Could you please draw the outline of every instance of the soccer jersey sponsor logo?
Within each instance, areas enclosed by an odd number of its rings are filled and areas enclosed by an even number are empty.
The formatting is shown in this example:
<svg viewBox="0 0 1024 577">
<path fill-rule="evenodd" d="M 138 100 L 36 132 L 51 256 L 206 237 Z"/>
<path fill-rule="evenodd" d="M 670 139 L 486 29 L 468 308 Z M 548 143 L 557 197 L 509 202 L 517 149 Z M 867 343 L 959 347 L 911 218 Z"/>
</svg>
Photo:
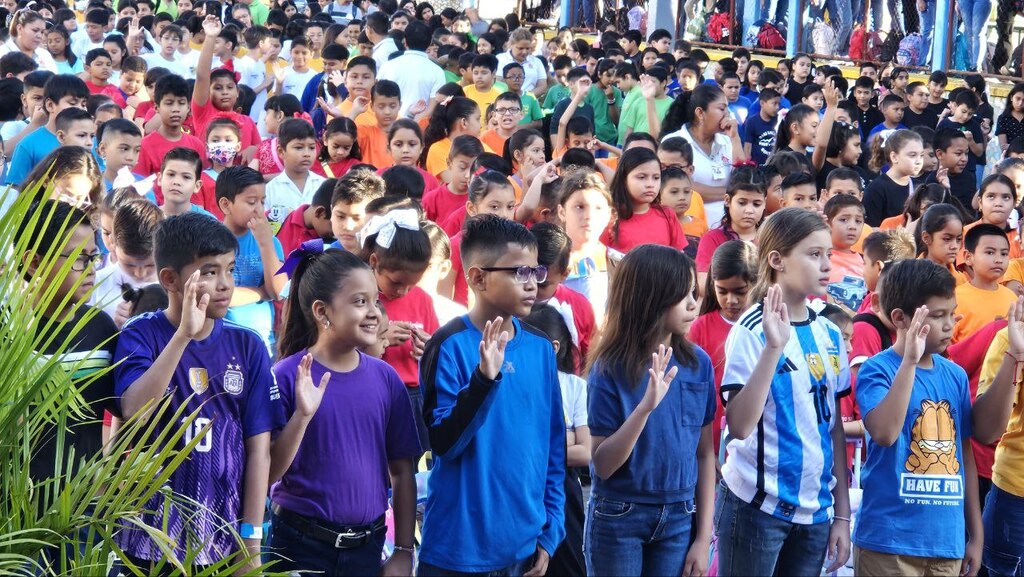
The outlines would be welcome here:
<svg viewBox="0 0 1024 577">
<path fill-rule="evenodd" d="M 188 373 L 190 386 L 195 394 L 202 394 L 209 388 L 209 378 L 206 368 L 200 367 L 194 367 L 189 369 Z"/>
</svg>

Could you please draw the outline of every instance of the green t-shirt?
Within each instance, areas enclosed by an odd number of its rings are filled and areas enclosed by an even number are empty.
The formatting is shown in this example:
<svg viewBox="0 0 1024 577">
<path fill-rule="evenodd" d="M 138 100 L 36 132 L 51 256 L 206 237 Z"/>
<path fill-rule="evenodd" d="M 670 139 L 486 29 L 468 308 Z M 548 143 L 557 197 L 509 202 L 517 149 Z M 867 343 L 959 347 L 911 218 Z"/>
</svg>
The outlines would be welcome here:
<svg viewBox="0 0 1024 577">
<path fill-rule="evenodd" d="M 570 97 L 570 90 L 565 86 L 557 83 L 549 89 L 546 95 L 543 105 L 544 110 L 550 113 L 561 99 Z"/>
<path fill-rule="evenodd" d="M 647 114 L 647 102 L 641 94 L 639 97 L 626 102 L 620 115 L 618 132 L 619 144 L 625 143 L 626 135 L 626 129 L 630 128 L 633 132 L 650 132 Z M 674 99 L 666 96 L 655 100 L 655 111 L 659 119 L 663 120 Z"/>
<path fill-rule="evenodd" d="M 603 142 L 615 144 L 617 136 L 617 131 L 616 126 L 609 116 L 609 107 L 608 100 L 603 90 L 594 85 L 588 92 L 584 100 L 594 108 L 595 136 Z M 621 107 L 623 99 L 621 94 L 618 89 L 613 87 L 613 91 L 615 99 L 617 105 Z"/>
<path fill-rule="evenodd" d="M 446 82 L 450 83 L 454 83 L 458 84 L 461 80 L 461 77 L 457 74 L 450 71 L 444 68 L 444 73 L 446 80 Z"/>
<path fill-rule="evenodd" d="M 523 118 L 519 124 L 524 125 L 531 122 L 543 120 L 543 112 L 536 98 L 533 94 L 527 93 L 520 96 L 523 107 Z"/>
</svg>

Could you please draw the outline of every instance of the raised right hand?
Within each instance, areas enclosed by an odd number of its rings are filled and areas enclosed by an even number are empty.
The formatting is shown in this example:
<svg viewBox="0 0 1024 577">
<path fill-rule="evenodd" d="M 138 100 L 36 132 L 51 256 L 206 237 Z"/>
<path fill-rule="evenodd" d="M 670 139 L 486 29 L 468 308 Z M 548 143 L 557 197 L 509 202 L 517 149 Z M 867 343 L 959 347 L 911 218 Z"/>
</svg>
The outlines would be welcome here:
<svg viewBox="0 0 1024 577">
<path fill-rule="evenodd" d="M 652 354 L 652 364 L 649 370 L 649 378 L 646 390 L 638 408 L 640 408 L 648 413 L 653 411 L 665 397 L 675 376 L 678 371 L 678 367 L 674 366 L 669 370 L 668 367 L 672 358 L 672 348 L 659 345 L 658 351 Z"/>
<path fill-rule="evenodd" d="M 203 22 L 203 30 L 206 38 L 217 37 L 223 29 L 223 25 L 218 17 L 214 15 L 208 15 Z"/>
<path fill-rule="evenodd" d="M 484 376 L 491 380 L 496 379 L 503 365 L 505 350 L 509 337 L 508 331 L 502 331 L 503 321 L 502 317 L 498 317 L 491 321 L 486 322 L 479 347 L 480 357 L 479 369 Z"/>
<path fill-rule="evenodd" d="M 776 283 L 770 287 L 764 300 L 762 319 L 762 325 L 765 337 L 766 345 L 773 348 L 780 349 L 784 347 L 788 341 L 791 333 L 791 328 L 787 305 L 783 301 L 781 287 Z"/>
<path fill-rule="evenodd" d="M 1008 353 L 1017 359 L 1024 358 L 1024 297 L 1019 297 L 1015 303 L 1010 306 L 1007 316 L 1008 323 L 1007 327 L 1009 342 Z"/>
<path fill-rule="evenodd" d="M 930 331 L 930 328 L 926 321 L 929 311 L 926 305 L 922 305 L 915 312 L 907 331 L 906 340 L 906 344 L 904 350 L 904 358 L 916 364 L 920 361 L 925 351 L 927 336 Z"/>
<path fill-rule="evenodd" d="M 200 297 L 197 296 L 200 289 L 205 288 L 206 282 L 199 282 L 199 271 L 197 270 L 186 281 L 184 289 L 184 295 L 180 322 L 177 331 L 189 339 L 193 339 L 204 329 L 206 318 L 206 312 L 210 299 L 209 294 L 204 294 Z"/>
</svg>

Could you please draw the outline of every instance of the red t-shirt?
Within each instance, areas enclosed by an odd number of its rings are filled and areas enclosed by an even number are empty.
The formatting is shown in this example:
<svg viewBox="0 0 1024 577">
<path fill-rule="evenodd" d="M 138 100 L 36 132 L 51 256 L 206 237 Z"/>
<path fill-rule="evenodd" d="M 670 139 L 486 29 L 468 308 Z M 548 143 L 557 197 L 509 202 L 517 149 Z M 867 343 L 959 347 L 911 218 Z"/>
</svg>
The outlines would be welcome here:
<svg viewBox="0 0 1024 577">
<path fill-rule="evenodd" d="M 116 104 L 123 109 L 126 107 L 126 101 L 123 94 L 118 87 L 112 84 L 108 84 L 104 86 L 100 86 L 87 79 L 85 82 L 90 93 L 91 94 L 103 94 L 111 97 Z"/>
<path fill-rule="evenodd" d="M 223 223 L 224 215 L 220 209 L 216 197 L 216 181 L 207 174 L 213 169 L 206 169 L 201 175 L 201 188 L 192 198 L 192 203 L 201 206 L 214 215 L 219 220 Z"/>
<path fill-rule="evenodd" d="M 468 214 L 468 213 L 464 204 L 462 207 L 449 215 L 440 225 L 442 229 L 449 237 L 451 237 L 459 233 L 462 229 Z"/>
<path fill-rule="evenodd" d="M 597 325 L 592 305 L 586 297 L 578 292 L 560 284 L 556 289 L 552 299 L 567 304 L 572 308 L 573 320 L 578 336 L 577 346 L 580 355 L 577 361 L 577 366 L 582 367 L 587 357 L 591 340 L 596 331 Z"/>
<path fill-rule="evenodd" d="M 310 205 L 304 204 L 298 207 L 289 214 L 282 223 L 279 231 L 277 237 L 281 244 L 283 251 L 286 256 L 293 250 L 299 247 L 303 242 L 318 238 L 315 228 L 307 228 L 305 223 L 304 212 Z"/>
<path fill-rule="evenodd" d="M 146 177 L 159 172 L 164 158 L 171 149 L 179 147 L 189 148 L 197 152 L 201 159 L 205 159 L 205 146 L 202 140 L 184 132 L 178 141 L 171 141 L 157 131 L 149 134 L 142 139 L 142 146 L 137 163 L 133 171 L 141 176 Z M 158 199 L 162 199 L 162 195 L 158 195 Z"/>
<path fill-rule="evenodd" d="M 240 127 L 241 139 L 241 151 L 253 145 L 259 147 L 261 140 L 257 127 L 250 117 L 231 111 L 219 111 L 209 100 L 205 105 L 199 106 L 193 101 L 191 106 L 194 134 L 204 138 L 206 134 L 207 127 L 215 118 L 220 117 L 230 118 Z"/>
<path fill-rule="evenodd" d="M 469 287 L 465 277 L 465 273 L 461 256 L 461 243 L 462 233 L 461 232 L 450 238 L 451 252 L 452 272 L 455 276 L 454 281 L 453 300 L 462 305 L 468 307 L 468 299 Z"/>
<path fill-rule="evenodd" d="M 618 221 L 618 233 L 613 242 L 614 221 L 602 234 L 600 240 L 606 246 L 619 252 L 626 253 L 634 247 L 644 244 L 658 244 L 681 250 L 686 249 L 687 241 L 675 214 L 667 207 L 655 205 L 650 207 L 648 211 L 642 214 L 634 214 L 631 218 Z"/>
<path fill-rule="evenodd" d="M 722 227 L 709 230 L 701 237 L 698 245 L 695 262 L 697 272 L 709 272 L 713 256 L 716 249 L 721 245 L 730 240 L 738 240 L 740 237 L 730 228 Z"/>
<path fill-rule="evenodd" d="M 438 330 L 439 323 L 431 297 L 424 291 L 418 287 L 412 287 L 406 295 L 392 300 L 387 299 L 382 293 L 379 298 L 391 322 L 402 321 L 419 324 L 426 333 L 432 334 Z M 382 359 L 392 366 L 405 384 L 409 387 L 419 387 L 418 361 L 411 356 L 414 341 L 410 339 L 400 345 L 388 347 Z"/>
<path fill-rule="evenodd" d="M 141 118 L 145 120 L 149 120 L 147 116 L 150 112 L 155 112 L 155 106 L 153 102 L 148 100 L 139 103 L 135 110 L 135 117 L 131 119 L 133 120 L 136 118 Z"/>
<path fill-rule="evenodd" d="M 344 175 L 354 166 L 361 163 L 361 160 L 353 158 L 346 158 L 336 162 L 330 163 L 314 162 L 310 169 L 313 172 L 326 178 L 339 178 Z"/>
<path fill-rule="evenodd" d="M 438 179 L 422 168 L 416 165 L 415 170 L 423 177 L 424 183 L 423 193 L 431 191 L 440 186 Z M 383 176 L 385 171 L 393 167 L 386 167 L 382 168 L 379 168 L 377 174 Z"/>
<path fill-rule="evenodd" d="M 422 203 L 427 219 L 437 223 L 443 223 L 448 216 L 455 212 L 460 208 L 464 208 L 469 195 L 460 195 L 451 192 L 446 183 L 440 186 L 431 190 L 425 194 L 422 199 Z"/>
<path fill-rule="evenodd" d="M 693 343 L 701 347 L 710 357 L 713 364 L 715 379 L 715 388 L 717 393 L 721 385 L 725 363 L 725 342 L 733 325 L 721 315 L 721 311 L 715 311 L 699 316 L 691 325 L 687 338 Z M 713 424 L 713 439 L 716 455 L 719 451 L 725 413 L 720 393 L 716 395 L 716 412 Z"/>
</svg>

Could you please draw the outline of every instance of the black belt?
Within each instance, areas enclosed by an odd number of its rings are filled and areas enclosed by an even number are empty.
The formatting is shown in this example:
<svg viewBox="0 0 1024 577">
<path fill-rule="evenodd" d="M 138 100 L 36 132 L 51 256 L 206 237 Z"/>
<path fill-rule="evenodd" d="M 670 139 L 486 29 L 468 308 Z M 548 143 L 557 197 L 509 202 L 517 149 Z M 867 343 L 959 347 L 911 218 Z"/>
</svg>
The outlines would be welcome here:
<svg viewBox="0 0 1024 577">
<path fill-rule="evenodd" d="M 354 549 L 368 544 L 375 534 L 386 529 L 384 514 L 370 524 L 353 526 L 330 524 L 286 510 L 275 503 L 271 508 L 275 516 L 301 533 L 322 542 L 328 543 L 339 549 Z"/>
</svg>

